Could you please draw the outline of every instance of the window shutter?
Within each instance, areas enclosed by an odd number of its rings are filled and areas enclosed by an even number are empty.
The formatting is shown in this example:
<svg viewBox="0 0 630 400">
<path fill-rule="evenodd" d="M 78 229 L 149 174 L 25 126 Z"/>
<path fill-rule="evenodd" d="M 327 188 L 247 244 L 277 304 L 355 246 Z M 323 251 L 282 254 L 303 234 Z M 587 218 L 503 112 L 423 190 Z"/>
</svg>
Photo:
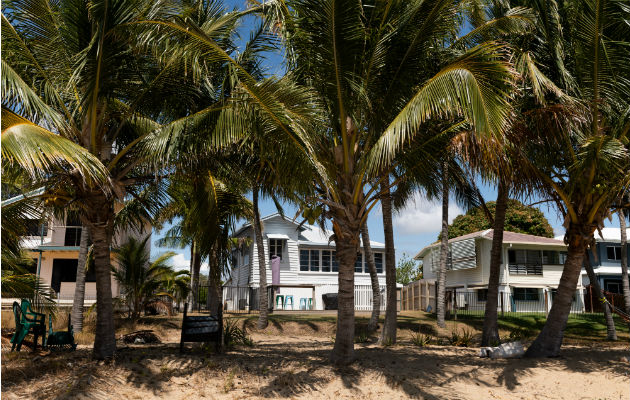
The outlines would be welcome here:
<svg viewBox="0 0 630 400">
<path fill-rule="evenodd" d="M 475 239 L 474 238 L 451 243 L 452 265 L 452 270 L 458 270 L 476 268 L 477 266 Z"/>
</svg>

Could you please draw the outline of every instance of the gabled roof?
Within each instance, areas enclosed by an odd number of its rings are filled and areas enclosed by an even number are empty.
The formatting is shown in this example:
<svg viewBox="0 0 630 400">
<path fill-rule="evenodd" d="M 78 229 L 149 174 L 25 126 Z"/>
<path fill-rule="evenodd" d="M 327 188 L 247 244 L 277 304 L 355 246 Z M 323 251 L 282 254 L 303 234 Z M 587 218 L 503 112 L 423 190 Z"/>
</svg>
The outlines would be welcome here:
<svg viewBox="0 0 630 400">
<path fill-rule="evenodd" d="M 305 224 L 301 227 L 305 228 L 300 232 L 298 243 L 301 245 L 332 246 L 336 245 L 334 241 L 330 241 L 330 237 L 334 234 L 332 231 L 327 229 L 323 231 L 320 227 Z M 380 249 L 384 249 L 385 245 L 382 243 L 370 240 L 371 247 Z M 361 243 L 361 247 L 363 247 L 362 242 Z"/>
<path fill-rule="evenodd" d="M 503 244 L 536 244 L 546 246 L 550 245 L 555 246 L 565 246 L 564 242 L 555 238 L 550 238 L 514 232 L 508 231 L 504 231 L 503 238 Z M 493 229 L 483 230 L 464 235 L 455 238 L 449 239 L 448 244 L 468 239 L 473 239 L 492 240 L 493 236 Z M 422 257 L 431 249 L 439 246 L 441 242 L 437 242 L 425 247 L 416 254 L 415 259 L 418 259 Z"/>
<path fill-rule="evenodd" d="M 616 242 L 620 243 L 621 239 L 621 229 L 616 227 L 606 227 L 601 229 L 601 237 L 598 231 L 595 231 L 594 236 L 596 242 Z M 555 238 L 559 240 L 564 240 L 564 235 L 560 235 Z M 630 228 L 627 228 L 627 235 L 630 239 Z"/>
<path fill-rule="evenodd" d="M 317 226 L 306 224 L 301 225 L 293 220 L 282 216 L 278 213 L 275 213 L 261 218 L 262 222 L 275 218 L 280 218 L 287 222 L 299 227 L 298 244 L 302 245 L 325 246 L 334 246 L 335 242 L 329 240 L 333 233 L 330 229 L 323 230 Z M 235 232 L 234 236 L 237 236 L 251 227 L 251 223 L 246 223 Z M 370 240 L 371 247 L 382 249 L 386 246 L 382 243 Z M 273 235 L 273 232 L 265 232 L 268 234 Z"/>
<path fill-rule="evenodd" d="M 299 224 L 293 220 L 282 216 L 280 213 L 275 213 L 262 217 L 261 218 L 261 222 L 263 222 L 278 217 L 289 223 L 294 224 L 296 227 L 300 225 Z M 247 222 L 237 230 L 234 234 L 234 236 L 238 236 L 241 233 L 247 229 L 251 227 L 251 223 Z"/>
</svg>

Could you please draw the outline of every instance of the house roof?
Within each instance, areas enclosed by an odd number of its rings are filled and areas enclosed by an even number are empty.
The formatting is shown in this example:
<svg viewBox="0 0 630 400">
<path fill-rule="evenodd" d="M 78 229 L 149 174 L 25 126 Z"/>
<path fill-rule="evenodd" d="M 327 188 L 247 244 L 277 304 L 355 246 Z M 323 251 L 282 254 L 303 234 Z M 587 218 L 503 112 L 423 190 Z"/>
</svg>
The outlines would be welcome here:
<svg viewBox="0 0 630 400">
<path fill-rule="evenodd" d="M 596 242 L 621 242 L 621 229 L 616 227 L 606 227 L 601 229 L 601 235 L 596 231 L 594 235 Z M 564 235 L 560 235 L 555 238 L 559 240 L 564 240 Z M 627 236 L 630 237 L 630 228 L 627 228 Z"/>
<path fill-rule="evenodd" d="M 298 243 L 304 245 L 328 246 L 328 245 L 332 246 L 336 243 L 333 241 L 329 241 L 329 238 L 333 235 L 332 231 L 327 229 L 323 230 L 318 227 L 310 225 L 305 224 L 301 227 L 305 228 L 300 232 Z M 370 240 L 371 247 L 381 249 L 385 248 L 384 243 L 374 241 Z"/>
<path fill-rule="evenodd" d="M 304 245 L 323 246 L 333 246 L 335 245 L 334 241 L 329 241 L 329 238 L 334 234 L 330 229 L 323 230 L 319 227 L 307 224 L 300 224 L 293 220 L 282 216 L 278 213 L 275 213 L 261 218 L 262 222 L 278 217 L 289 223 L 294 224 L 297 228 L 299 225 L 299 235 L 298 244 Z M 234 236 L 237 236 L 247 229 L 251 227 L 251 223 L 246 223 L 235 232 Z M 381 249 L 386 247 L 383 243 L 370 240 L 370 243 L 372 247 Z M 276 235 L 274 232 L 266 232 L 267 236 L 270 237 Z"/>
<path fill-rule="evenodd" d="M 536 244 L 545 246 L 549 245 L 558 246 L 565 246 L 563 241 L 556 238 L 550 238 L 514 232 L 508 231 L 504 231 L 503 238 L 503 244 Z M 468 239 L 476 238 L 491 241 L 493 236 L 493 229 L 483 230 L 464 235 L 455 238 L 449 239 L 448 243 L 452 243 Z M 440 245 L 439 241 L 428 246 L 426 246 L 416 254 L 415 259 L 418 259 L 422 257 L 431 249 Z"/>
</svg>

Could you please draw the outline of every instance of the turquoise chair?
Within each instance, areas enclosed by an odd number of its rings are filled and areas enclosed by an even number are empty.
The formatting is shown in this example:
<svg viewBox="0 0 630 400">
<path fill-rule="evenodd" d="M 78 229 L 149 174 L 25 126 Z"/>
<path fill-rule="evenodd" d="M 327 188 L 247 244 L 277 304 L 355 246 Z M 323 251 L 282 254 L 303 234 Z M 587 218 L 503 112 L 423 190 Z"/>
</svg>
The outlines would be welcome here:
<svg viewBox="0 0 630 400">
<path fill-rule="evenodd" d="M 22 299 L 20 305 L 16 302 L 13 303 L 13 310 L 15 318 L 16 330 L 11 340 L 12 346 L 11 351 L 17 350 L 19 353 L 24 339 L 29 332 L 33 333 L 34 337 L 34 344 L 33 351 L 36 351 L 37 345 L 38 337 L 42 336 L 42 346 L 45 346 L 45 315 L 43 314 L 34 312 L 31 307 L 30 300 Z"/>
<path fill-rule="evenodd" d="M 294 307 L 293 295 L 287 295 L 285 298 L 285 308 L 288 308 L 290 302 L 290 304 L 291 308 L 293 311 Z"/>
<path fill-rule="evenodd" d="M 307 298 L 300 298 L 300 302 L 299 307 L 300 310 L 306 310 L 307 308 Z"/>
<path fill-rule="evenodd" d="M 275 308 L 278 309 L 284 309 L 284 296 L 282 295 L 276 295 Z M 279 306 L 280 303 L 280 308 Z"/>
</svg>

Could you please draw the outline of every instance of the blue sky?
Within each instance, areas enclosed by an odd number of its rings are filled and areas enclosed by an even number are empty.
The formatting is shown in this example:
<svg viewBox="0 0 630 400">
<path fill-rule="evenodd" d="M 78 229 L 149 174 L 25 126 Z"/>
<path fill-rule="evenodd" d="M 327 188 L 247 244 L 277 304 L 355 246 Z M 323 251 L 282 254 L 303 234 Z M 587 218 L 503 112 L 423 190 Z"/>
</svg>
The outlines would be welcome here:
<svg viewBox="0 0 630 400">
<path fill-rule="evenodd" d="M 400 259 L 404 253 L 412 256 L 425 246 L 436 241 L 441 225 L 441 203 L 429 201 L 423 198 L 421 194 L 416 194 L 413 200 L 402 210 L 394 215 L 394 230 L 396 250 L 396 259 Z M 369 216 L 368 223 L 371 239 L 380 242 L 384 241 L 381 211 L 379 207 L 375 207 Z M 190 249 L 171 249 L 159 248 L 153 245 L 152 250 L 153 257 L 162 252 L 172 250 L 178 253 L 174 260 L 176 267 L 187 268 L 190 257 Z M 266 53 L 265 65 L 269 75 L 279 75 L 283 73 L 284 67 L 281 54 Z M 563 234 L 562 222 L 555 208 L 545 204 L 537 206 L 543 211 L 557 235 Z M 255 18 L 247 18 L 240 29 L 242 43 L 249 37 L 249 33 L 255 26 L 256 22 Z M 480 189 L 486 201 L 492 201 L 496 199 L 496 188 L 480 183 Z M 276 212 L 275 204 L 270 200 L 266 199 L 261 202 L 261 215 L 267 215 Z M 466 212 L 451 200 L 449 215 L 450 221 L 458 215 Z M 243 10 L 246 6 L 246 0 L 226 0 L 227 8 L 236 7 Z M 290 205 L 285 205 L 284 209 L 286 217 L 293 217 L 296 212 L 296 208 Z M 159 232 L 154 232 L 153 242 L 163 235 Z M 524 203 L 531 203 L 540 199 L 535 198 Z"/>
</svg>

